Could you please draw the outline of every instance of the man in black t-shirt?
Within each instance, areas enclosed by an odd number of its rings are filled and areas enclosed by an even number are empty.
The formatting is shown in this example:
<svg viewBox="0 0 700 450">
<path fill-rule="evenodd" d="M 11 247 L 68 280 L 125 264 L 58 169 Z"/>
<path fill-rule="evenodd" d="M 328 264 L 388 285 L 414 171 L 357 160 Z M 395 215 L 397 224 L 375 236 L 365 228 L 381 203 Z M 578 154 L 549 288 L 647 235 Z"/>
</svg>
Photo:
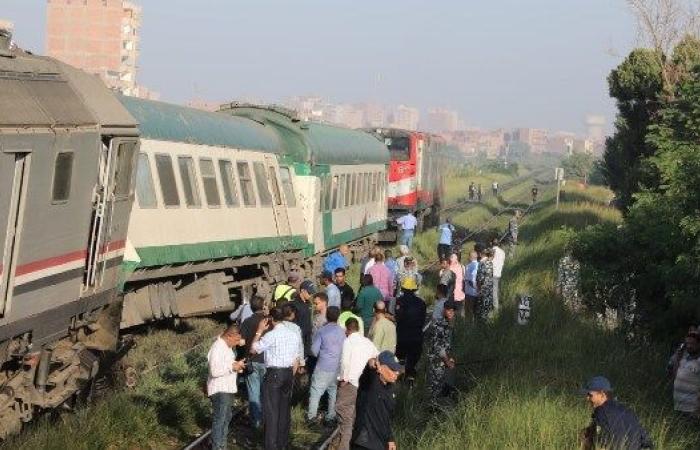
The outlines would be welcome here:
<svg viewBox="0 0 700 450">
<path fill-rule="evenodd" d="M 346 270 L 343 268 L 337 268 L 334 273 L 335 278 L 334 279 L 335 284 L 339 290 L 341 295 L 341 305 L 345 303 L 347 298 L 354 303 L 355 297 L 354 290 L 346 281 Z"/>
<path fill-rule="evenodd" d="M 357 410 L 358 414 L 355 424 L 355 431 L 352 442 L 354 448 L 374 450 L 396 450 L 396 444 L 392 429 L 392 419 L 396 403 L 396 394 L 394 390 L 394 385 L 403 368 L 399 363 L 395 355 L 389 351 L 383 351 L 377 357 L 375 371 L 369 374 L 368 381 L 361 389 L 359 404 Z"/>
<path fill-rule="evenodd" d="M 253 425 L 257 429 L 261 429 L 262 423 L 261 384 L 266 371 L 263 353 L 251 353 L 251 346 L 259 324 L 264 317 L 263 304 L 264 306 L 264 298 L 256 296 L 251 299 L 250 304 L 253 314 L 243 321 L 240 328 L 241 336 L 245 340 L 244 348 L 245 350 L 244 354 L 247 359 L 248 365 L 246 379 L 246 384 L 249 402 L 249 412 Z"/>
</svg>

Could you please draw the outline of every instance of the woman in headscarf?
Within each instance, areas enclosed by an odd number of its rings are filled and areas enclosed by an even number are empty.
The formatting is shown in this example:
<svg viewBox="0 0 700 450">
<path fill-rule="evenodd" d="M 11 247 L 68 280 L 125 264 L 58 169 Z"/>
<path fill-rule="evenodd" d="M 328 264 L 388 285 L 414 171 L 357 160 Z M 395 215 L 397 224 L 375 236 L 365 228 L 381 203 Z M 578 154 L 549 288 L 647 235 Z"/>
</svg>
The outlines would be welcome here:
<svg viewBox="0 0 700 450">
<path fill-rule="evenodd" d="M 492 248 L 487 248 L 483 250 L 482 255 L 477 272 L 477 286 L 479 297 L 475 313 L 477 318 L 483 322 L 490 318 L 494 310 L 493 297 L 493 252 Z"/>
<path fill-rule="evenodd" d="M 456 277 L 455 286 L 453 293 L 454 300 L 457 302 L 457 314 L 463 315 L 464 302 L 466 295 L 463 288 L 464 284 L 464 268 L 460 261 L 459 253 L 452 253 L 450 256 L 450 270 L 455 273 Z"/>
</svg>

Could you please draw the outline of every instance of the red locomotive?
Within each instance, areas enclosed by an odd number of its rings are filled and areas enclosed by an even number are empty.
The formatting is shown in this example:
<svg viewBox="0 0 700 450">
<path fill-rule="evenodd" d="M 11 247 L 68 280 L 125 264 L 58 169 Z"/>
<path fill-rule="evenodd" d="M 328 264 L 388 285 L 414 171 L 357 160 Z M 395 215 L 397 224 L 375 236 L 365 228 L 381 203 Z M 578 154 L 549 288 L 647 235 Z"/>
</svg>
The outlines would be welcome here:
<svg viewBox="0 0 700 450">
<path fill-rule="evenodd" d="M 440 175 L 446 167 L 446 144 L 441 137 L 423 132 L 389 128 L 378 128 L 369 131 L 384 141 L 390 151 L 390 163 L 387 192 L 389 225 L 391 229 L 381 236 L 382 240 L 395 240 L 396 236 L 394 220 L 407 212 L 412 212 L 418 220 L 418 232 L 424 227 L 437 221 L 443 194 L 443 177 Z"/>
</svg>

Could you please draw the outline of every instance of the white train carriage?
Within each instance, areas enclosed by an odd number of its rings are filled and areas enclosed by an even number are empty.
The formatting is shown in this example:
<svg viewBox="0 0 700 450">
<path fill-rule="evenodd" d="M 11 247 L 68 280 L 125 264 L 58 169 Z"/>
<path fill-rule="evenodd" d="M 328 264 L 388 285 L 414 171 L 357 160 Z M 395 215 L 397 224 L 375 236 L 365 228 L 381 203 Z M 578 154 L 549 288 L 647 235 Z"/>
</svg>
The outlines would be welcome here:
<svg viewBox="0 0 700 450">
<path fill-rule="evenodd" d="M 283 147 L 276 130 L 249 119 L 205 112 L 163 103 L 123 97 L 122 102 L 140 124 L 142 138 L 136 177 L 136 200 L 130 220 L 125 259 L 126 284 L 122 328 L 165 317 L 184 317 L 232 309 L 240 297 L 255 291 L 265 293 L 272 284 L 282 279 L 291 265 L 300 265 L 308 246 L 304 206 L 295 193 L 294 174 L 290 166 L 279 162 Z"/>
<path fill-rule="evenodd" d="M 307 224 L 307 238 L 310 244 L 306 253 L 307 261 L 312 263 L 308 269 L 313 272 L 318 270 L 321 255 L 343 244 L 350 244 L 354 250 L 365 251 L 376 239 L 376 233 L 386 228 L 387 209 L 386 182 L 389 154 L 385 145 L 373 136 L 365 132 L 332 125 L 299 120 L 293 112 L 281 108 L 232 103 L 223 106 L 221 110 L 232 115 L 252 118 L 277 130 L 285 149 L 283 160 L 293 167 L 295 188 L 300 193 Z"/>
</svg>

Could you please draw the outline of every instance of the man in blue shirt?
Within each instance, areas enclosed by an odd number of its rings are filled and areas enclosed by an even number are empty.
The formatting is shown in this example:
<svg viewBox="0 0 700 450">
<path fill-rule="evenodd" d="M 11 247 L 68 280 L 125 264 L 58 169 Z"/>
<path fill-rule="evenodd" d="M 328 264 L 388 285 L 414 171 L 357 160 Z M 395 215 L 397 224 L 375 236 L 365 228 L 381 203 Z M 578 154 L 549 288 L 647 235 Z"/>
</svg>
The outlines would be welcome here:
<svg viewBox="0 0 700 450">
<path fill-rule="evenodd" d="M 582 390 L 593 409 L 591 424 L 583 430 L 581 438 L 585 449 L 602 448 L 620 450 L 638 450 L 644 448 L 653 448 L 653 444 L 647 432 L 641 425 L 635 414 L 624 406 L 613 399 L 613 389 L 608 379 L 602 376 L 597 376 L 589 380 Z"/>
<path fill-rule="evenodd" d="M 348 245 L 343 244 L 339 248 L 328 255 L 325 259 L 323 265 L 323 271 L 326 271 L 332 274 L 339 268 L 346 269 L 348 268 L 346 257 L 350 252 Z"/>
<path fill-rule="evenodd" d="M 452 247 L 452 243 L 453 233 L 455 229 L 451 222 L 451 218 L 447 218 L 445 222 L 438 227 L 438 231 L 440 235 L 439 242 L 437 248 L 438 259 L 441 260 L 445 259 L 449 259 L 451 253 Z"/>
<path fill-rule="evenodd" d="M 312 376 L 310 390 L 309 407 L 307 415 L 307 421 L 314 426 L 317 422 L 317 415 L 319 402 L 324 393 L 328 391 L 328 412 L 325 418 L 327 423 L 335 420 L 335 408 L 337 388 L 337 381 L 343 344 L 346 337 L 344 329 L 336 323 L 340 314 L 339 308 L 330 306 L 326 313 L 327 323 L 320 328 L 313 337 L 312 352 L 318 359 Z"/>
</svg>

